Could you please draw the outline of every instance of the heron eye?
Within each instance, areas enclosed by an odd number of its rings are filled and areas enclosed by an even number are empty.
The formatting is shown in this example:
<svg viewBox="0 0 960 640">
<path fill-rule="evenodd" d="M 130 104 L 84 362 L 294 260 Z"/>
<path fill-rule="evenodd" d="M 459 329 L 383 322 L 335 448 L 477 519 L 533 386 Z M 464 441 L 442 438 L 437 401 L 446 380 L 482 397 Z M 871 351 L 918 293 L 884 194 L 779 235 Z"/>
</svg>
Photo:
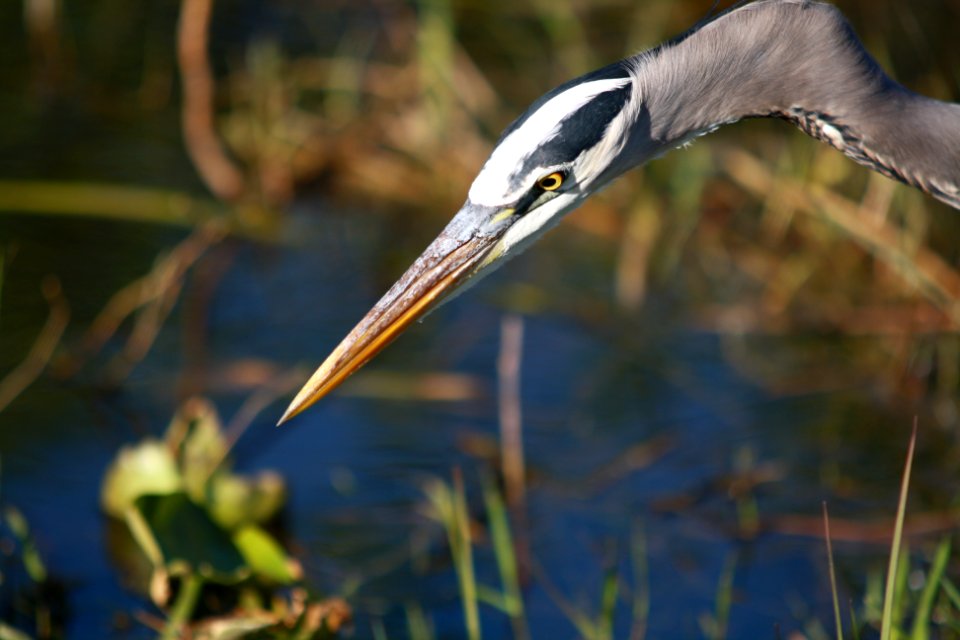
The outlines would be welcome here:
<svg viewBox="0 0 960 640">
<path fill-rule="evenodd" d="M 537 185 L 542 189 L 546 191 L 555 191 L 561 186 L 564 180 L 564 174 L 560 172 L 553 172 L 539 179 Z"/>
</svg>

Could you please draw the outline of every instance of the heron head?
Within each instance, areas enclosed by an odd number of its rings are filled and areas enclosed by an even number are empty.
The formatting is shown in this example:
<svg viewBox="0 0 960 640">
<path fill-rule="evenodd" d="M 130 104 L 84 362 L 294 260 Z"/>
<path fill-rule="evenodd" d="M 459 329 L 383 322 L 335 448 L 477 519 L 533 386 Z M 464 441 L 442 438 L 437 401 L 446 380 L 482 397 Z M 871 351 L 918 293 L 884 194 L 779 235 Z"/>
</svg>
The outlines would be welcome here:
<svg viewBox="0 0 960 640">
<path fill-rule="evenodd" d="M 492 213 L 490 231 L 498 235 L 498 241 L 483 265 L 488 267 L 521 250 L 621 171 L 619 162 L 628 138 L 629 128 L 637 109 L 631 78 L 625 66 L 614 65 L 564 84 L 543 96 L 505 130 L 470 188 L 465 208 L 482 207 Z"/>
<path fill-rule="evenodd" d="M 628 167 L 623 161 L 631 124 L 636 115 L 639 100 L 628 68 L 617 63 L 567 83 L 544 95 L 505 130 L 470 188 L 465 204 L 427 249 L 338 346 L 302 388 L 281 419 L 281 423 L 312 405 L 375 355 L 412 322 L 521 251 L 590 195 Z"/>
</svg>

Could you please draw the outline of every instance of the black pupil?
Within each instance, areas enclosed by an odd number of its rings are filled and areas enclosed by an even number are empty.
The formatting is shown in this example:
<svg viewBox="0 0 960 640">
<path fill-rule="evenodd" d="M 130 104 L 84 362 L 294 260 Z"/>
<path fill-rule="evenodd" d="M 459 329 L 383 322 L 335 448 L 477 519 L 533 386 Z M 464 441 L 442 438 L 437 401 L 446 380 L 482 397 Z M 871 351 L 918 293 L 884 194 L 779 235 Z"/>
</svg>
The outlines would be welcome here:
<svg viewBox="0 0 960 640">
<path fill-rule="evenodd" d="M 558 186 L 559 182 L 559 177 L 555 175 L 551 175 L 544 178 L 541 182 L 541 186 L 546 189 L 552 189 Z"/>
</svg>

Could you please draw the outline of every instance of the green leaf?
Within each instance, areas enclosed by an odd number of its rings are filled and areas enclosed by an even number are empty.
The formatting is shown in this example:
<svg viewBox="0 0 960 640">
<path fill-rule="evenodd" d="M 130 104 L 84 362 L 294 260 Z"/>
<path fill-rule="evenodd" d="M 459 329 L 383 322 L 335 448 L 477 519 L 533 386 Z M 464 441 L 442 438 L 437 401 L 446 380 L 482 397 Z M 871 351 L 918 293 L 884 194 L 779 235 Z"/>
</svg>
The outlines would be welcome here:
<svg viewBox="0 0 960 640">
<path fill-rule="evenodd" d="M 45 582 L 47 578 L 46 568 L 32 535 L 27 520 L 20 510 L 12 506 L 7 506 L 4 511 L 5 521 L 19 544 L 21 559 L 27 573 L 35 583 Z"/>
<path fill-rule="evenodd" d="M 302 569 L 297 561 L 289 556 L 277 541 L 261 528 L 255 525 L 248 525 L 235 533 L 233 540 L 249 567 L 253 569 L 254 573 L 275 582 L 286 585 L 296 582 L 302 577 Z"/>
<path fill-rule="evenodd" d="M 262 614 L 247 616 L 234 616 L 214 619 L 203 623 L 194 633 L 193 637 L 197 640 L 240 640 L 277 624 L 278 620 L 271 616 Z"/>
<path fill-rule="evenodd" d="M 196 572 L 209 581 L 228 584 L 236 582 L 248 576 L 250 571 L 242 555 L 227 532 L 215 523 L 203 509 L 192 502 L 183 492 L 164 496 L 149 495 L 139 498 L 135 504 L 158 547 L 165 566 L 173 573 Z"/>
<path fill-rule="evenodd" d="M 165 443 L 149 438 L 137 446 L 124 446 L 107 471 L 101 489 L 101 505 L 104 511 L 113 517 L 122 518 L 125 512 L 139 498 L 146 495 L 162 495 L 174 493 L 182 489 L 182 480 L 171 451 Z"/>
<path fill-rule="evenodd" d="M 1 621 L 0 622 L 0 640 L 32 640 L 31 636 Z"/>
<path fill-rule="evenodd" d="M 233 474 L 219 474 L 214 478 L 209 497 L 209 508 L 214 519 L 227 529 L 235 529 L 247 524 L 262 523 L 273 517 L 282 507 L 286 500 L 286 488 L 282 477 L 273 472 L 265 471 L 252 478 L 248 478 Z"/>
<path fill-rule="evenodd" d="M 173 450 L 177 452 L 177 459 L 183 477 L 184 487 L 189 496 L 199 504 L 207 500 L 208 483 L 217 471 L 227 469 L 223 464 L 228 452 L 228 445 L 215 409 L 208 401 L 201 399 L 193 399 L 186 403 L 173 419 L 167 431 L 166 440 Z"/>
</svg>

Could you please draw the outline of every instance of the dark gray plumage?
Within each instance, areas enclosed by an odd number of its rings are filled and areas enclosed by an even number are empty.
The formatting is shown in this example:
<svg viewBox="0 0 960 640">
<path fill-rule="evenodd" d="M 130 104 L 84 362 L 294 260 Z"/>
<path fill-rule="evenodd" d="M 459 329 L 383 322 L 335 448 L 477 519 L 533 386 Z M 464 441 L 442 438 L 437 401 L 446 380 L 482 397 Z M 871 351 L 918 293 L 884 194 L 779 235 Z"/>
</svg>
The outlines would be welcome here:
<svg viewBox="0 0 960 640">
<path fill-rule="evenodd" d="M 748 117 L 771 116 L 789 120 L 809 134 L 833 146 L 860 163 L 924 191 L 955 208 L 960 208 L 960 105 L 942 102 L 913 93 L 888 77 L 862 45 L 844 16 L 832 5 L 800 0 L 763 0 L 722 14 L 673 43 L 624 61 L 634 66 L 644 99 L 643 114 L 634 133 L 640 161 L 692 133 L 703 133 L 718 125 Z"/>
</svg>

